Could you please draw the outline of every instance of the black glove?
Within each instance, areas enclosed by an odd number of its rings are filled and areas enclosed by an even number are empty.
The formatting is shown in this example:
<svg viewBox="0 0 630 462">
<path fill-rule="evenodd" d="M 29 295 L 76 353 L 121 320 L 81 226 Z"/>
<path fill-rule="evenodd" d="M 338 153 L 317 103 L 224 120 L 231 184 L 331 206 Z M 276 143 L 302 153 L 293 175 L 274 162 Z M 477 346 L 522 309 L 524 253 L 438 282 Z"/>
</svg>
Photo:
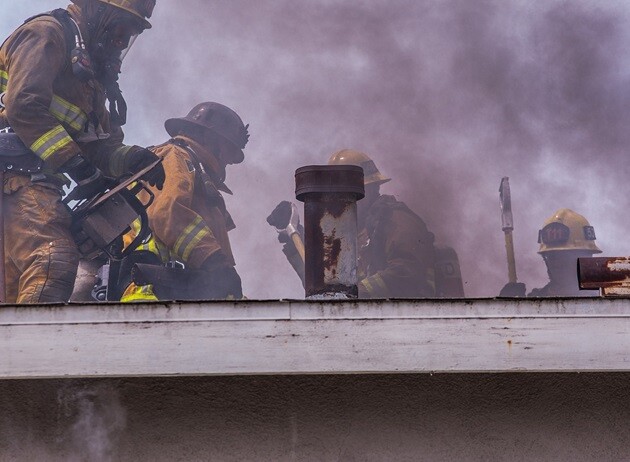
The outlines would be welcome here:
<svg viewBox="0 0 630 462">
<path fill-rule="evenodd" d="M 232 297 L 235 299 L 243 299 L 241 279 L 234 267 L 226 263 L 218 264 L 226 259 L 222 253 L 218 252 L 207 259 L 204 263 L 201 268 L 204 271 L 203 280 L 198 282 L 206 287 L 204 299 L 226 299 Z"/>
<path fill-rule="evenodd" d="M 130 154 L 129 167 L 132 173 L 136 173 L 152 164 L 159 159 L 157 155 L 145 148 L 141 148 L 141 149 Z M 155 186 L 158 190 L 162 190 L 166 175 L 162 163 L 159 163 L 140 178 L 147 182 L 152 186 Z"/>
<path fill-rule="evenodd" d="M 278 230 L 284 230 L 290 223 L 293 211 L 291 202 L 286 201 L 281 201 L 275 208 L 266 220 L 268 224 L 274 227 Z M 283 244 L 292 243 L 292 237 L 287 232 L 281 231 L 278 235 L 278 241 Z M 304 238 L 304 229 L 302 225 L 298 223 L 296 230 L 302 239 Z"/>
<path fill-rule="evenodd" d="M 112 187 L 113 180 L 106 178 L 99 169 L 95 167 L 80 155 L 76 155 L 63 165 L 60 170 L 68 175 L 72 180 L 76 182 L 76 186 L 71 191 L 66 198 L 66 202 L 75 201 L 92 198 L 99 193 L 103 192 Z"/>
<path fill-rule="evenodd" d="M 500 292 L 499 297 L 508 297 L 512 298 L 521 297 L 526 297 L 526 286 L 524 283 L 514 282 L 509 282 L 504 286 Z"/>
<path fill-rule="evenodd" d="M 292 211 L 291 207 L 291 203 L 287 201 L 281 201 L 275 208 L 266 220 L 268 224 L 278 229 L 283 229 L 287 227 L 289 223 L 291 216 Z"/>
</svg>

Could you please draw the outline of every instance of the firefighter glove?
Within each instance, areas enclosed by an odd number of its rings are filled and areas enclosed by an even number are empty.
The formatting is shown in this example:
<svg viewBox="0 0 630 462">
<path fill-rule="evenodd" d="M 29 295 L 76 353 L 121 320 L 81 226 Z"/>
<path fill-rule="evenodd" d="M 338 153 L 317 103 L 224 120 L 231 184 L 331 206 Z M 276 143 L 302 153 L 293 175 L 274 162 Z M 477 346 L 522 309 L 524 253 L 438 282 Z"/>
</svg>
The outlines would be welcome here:
<svg viewBox="0 0 630 462">
<path fill-rule="evenodd" d="M 304 234 L 304 228 L 299 222 L 299 217 L 297 214 L 297 210 L 291 202 L 285 201 L 281 201 L 267 218 L 268 224 L 276 228 L 278 232 L 278 242 L 285 244 L 292 242 L 291 234 L 298 233 L 303 240 Z"/>
<path fill-rule="evenodd" d="M 508 282 L 502 289 L 499 295 L 501 297 L 508 297 L 512 298 L 519 297 L 526 297 L 526 286 L 524 283 L 514 282 Z"/>
<path fill-rule="evenodd" d="M 154 163 L 160 158 L 151 151 L 142 147 L 140 150 L 134 152 L 130 159 L 129 168 L 132 173 L 137 173 Z M 141 178 L 152 186 L 155 186 L 158 190 L 162 190 L 166 176 L 164 168 L 161 161 L 141 177 Z"/>
<path fill-rule="evenodd" d="M 289 225 L 291 217 L 292 210 L 291 209 L 291 203 L 287 201 L 281 201 L 275 208 L 267 218 L 268 224 L 278 229 L 284 229 Z"/>
<path fill-rule="evenodd" d="M 206 298 L 211 299 L 225 299 L 230 298 L 239 299 L 243 299 L 241 278 L 234 267 L 226 263 L 217 265 L 224 257 L 223 253 L 217 252 L 207 259 L 204 263 L 201 268 L 205 273 L 204 282 L 207 289 Z"/>
<path fill-rule="evenodd" d="M 92 198 L 98 194 L 104 192 L 112 186 L 112 180 L 105 177 L 100 170 L 93 165 L 80 155 L 76 155 L 68 161 L 61 167 L 61 171 L 67 174 L 76 184 L 65 200 L 69 201 L 75 201 Z"/>
</svg>

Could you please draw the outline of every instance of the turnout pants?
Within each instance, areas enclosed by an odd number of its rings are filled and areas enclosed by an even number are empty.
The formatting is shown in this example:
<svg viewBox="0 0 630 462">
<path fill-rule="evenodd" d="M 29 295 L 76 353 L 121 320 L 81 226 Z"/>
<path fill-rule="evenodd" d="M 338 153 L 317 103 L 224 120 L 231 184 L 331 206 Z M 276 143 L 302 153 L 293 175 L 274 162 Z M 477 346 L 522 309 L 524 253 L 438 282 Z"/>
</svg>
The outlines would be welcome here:
<svg viewBox="0 0 630 462">
<path fill-rule="evenodd" d="M 22 303 L 27 304 L 64 302 L 68 301 L 73 291 L 80 255 L 70 232 L 71 216 L 61 201 L 61 192 L 55 186 L 39 183 L 32 183 L 24 177 L 7 175 L 4 186 L 5 240 L 5 270 L 7 303 Z"/>
</svg>

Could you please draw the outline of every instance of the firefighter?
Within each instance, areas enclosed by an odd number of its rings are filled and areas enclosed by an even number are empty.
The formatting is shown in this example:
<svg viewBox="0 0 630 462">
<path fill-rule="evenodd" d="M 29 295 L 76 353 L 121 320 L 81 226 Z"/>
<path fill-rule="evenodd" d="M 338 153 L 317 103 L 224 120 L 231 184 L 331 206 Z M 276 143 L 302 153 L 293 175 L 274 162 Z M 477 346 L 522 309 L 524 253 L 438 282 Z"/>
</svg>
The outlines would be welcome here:
<svg viewBox="0 0 630 462">
<path fill-rule="evenodd" d="M 550 282 L 543 287 L 534 289 L 526 296 L 534 297 L 590 296 L 597 295 L 598 291 L 588 291 L 580 290 L 577 275 L 577 258 L 590 257 L 594 254 L 602 252 L 595 243 L 596 238 L 594 229 L 585 217 L 569 209 L 564 208 L 557 211 L 546 220 L 538 234 L 539 252 L 545 263 Z M 525 297 L 526 287 L 524 283 L 507 283 L 501 291 L 500 296 L 509 297 Z"/>
<path fill-rule="evenodd" d="M 167 178 L 162 191 L 154 190 L 155 200 L 147 210 L 153 237 L 123 262 L 118 285 L 126 288 L 121 298 L 123 302 L 163 299 L 242 299 L 241 281 L 236 269 L 228 234 L 235 227 L 221 193 L 233 194 L 225 183 L 227 165 L 240 164 L 244 159 L 243 151 L 249 139 L 248 126 L 244 125 L 238 114 L 224 105 L 214 102 L 204 102 L 195 106 L 186 117 L 169 119 L 165 123 L 166 130 L 172 139 L 153 149 L 163 160 Z M 129 284 L 132 268 L 135 274 L 144 280 Z"/>
<path fill-rule="evenodd" d="M 358 202 L 359 255 L 358 266 L 358 286 L 360 298 L 412 298 L 433 297 L 439 295 L 436 290 L 436 249 L 434 245 L 434 235 L 428 230 L 424 221 L 404 204 L 390 195 L 380 195 L 380 186 L 390 180 L 379 171 L 374 162 L 367 154 L 355 150 L 345 149 L 333 154 L 328 161 L 328 165 L 358 165 L 364 169 L 365 198 Z M 303 278 L 303 262 L 297 257 L 297 250 L 293 242 L 281 233 L 278 238 L 284 245 L 283 251 L 298 274 Z M 282 202 L 267 220 L 274 223 L 274 217 L 285 213 L 288 202 Z"/>
<path fill-rule="evenodd" d="M 64 185 L 70 184 L 68 177 L 76 183 L 70 199 L 79 200 L 90 197 L 112 185 L 110 178 L 138 171 L 155 161 L 156 156 L 145 148 L 123 145 L 121 125 L 125 122 L 126 106 L 117 82 L 123 56 L 135 37 L 152 26 L 147 20 L 152 13 L 156 0 L 74 0 L 66 9 L 59 9 L 30 18 L 7 38 L 0 48 L 0 128 L 15 133 L 27 151 L 32 151 L 32 164 L 27 173 L 6 173 L 4 184 L 6 300 L 10 302 L 38 303 L 67 301 L 72 292 L 80 255 L 69 230 L 71 217 L 61 200 Z M 160 188 L 164 180 L 164 171 L 159 165 L 144 177 L 151 183 Z"/>
</svg>

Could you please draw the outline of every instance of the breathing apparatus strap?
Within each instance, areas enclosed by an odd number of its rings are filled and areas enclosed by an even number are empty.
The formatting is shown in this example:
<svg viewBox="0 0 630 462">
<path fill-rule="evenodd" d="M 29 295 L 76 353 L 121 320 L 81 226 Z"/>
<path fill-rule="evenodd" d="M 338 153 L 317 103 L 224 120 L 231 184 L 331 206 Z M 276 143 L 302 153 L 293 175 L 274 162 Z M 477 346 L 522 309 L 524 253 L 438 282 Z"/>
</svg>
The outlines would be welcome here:
<svg viewBox="0 0 630 462">
<path fill-rule="evenodd" d="M 67 47 L 67 52 L 70 59 L 73 50 L 82 40 L 80 32 L 76 24 L 72 20 L 68 12 L 63 9 L 59 8 L 49 12 L 40 14 L 29 18 L 25 21 L 25 24 L 39 17 L 46 16 L 51 16 L 57 20 L 62 26 Z"/>
<path fill-rule="evenodd" d="M 105 85 L 106 96 L 109 104 L 110 121 L 114 126 L 122 126 L 126 124 L 127 110 L 127 105 L 117 81 L 109 82 Z"/>
<path fill-rule="evenodd" d="M 115 77 L 107 76 L 96 76 L 97 80 L 103 84 L 105 88 L 106 97 L 108 101 L 108 108 L 110 115 L 110 121 L 112 125 L 121 127 L 126 124 L 127 112 L 127 105 L 119 85 L 116 72 Z M 95 37 L 97 32 L 96 27 L 101 21 L 107 7 L 106 3 L 100 3 L 94 17 L 88 23 L 88 30 L 91 37 Z"/>
<path fill-rule="evenodd" d="M 207 183 L 208 181 L 212 184 L 212 188 L 226 193 L 232 195 L 233 193 L 219 176 L 214 174 L 208 173 L 207 171 L 201 162 L 196 152 L 186 143 L 182 139 L 172 138 L 167 142 L 177 146 L 187 151 L 190 157 L 196 171 L 200 174 L 194 176 L 200 179 L 207 194 L 212 196 L 216 195 L 208 192 L 208 187 Z"/>
<path fill-rule="evenodd" d="M 67 46 L 68 57 L 72 66 L 73 72 L 80 80 L 85 81 L 95 78 L 103 84 L 108 102 L 111 124 L 118 126 L 122 126 L 126 124 L 127 110 L 127 105 L 119 86 L 117 80 L 111 78 L 106 81 L 93 73 L 91 59 L 87 50 L 80 31 L 77 25 L 71 17 L 67 10 L 61 8 L 33 16 L 25 20 L 24 24 L 43 16 L 53 16 L 62 26 Z M 103 14 L 100 8 L 97 14 Z"/>
</svg>

